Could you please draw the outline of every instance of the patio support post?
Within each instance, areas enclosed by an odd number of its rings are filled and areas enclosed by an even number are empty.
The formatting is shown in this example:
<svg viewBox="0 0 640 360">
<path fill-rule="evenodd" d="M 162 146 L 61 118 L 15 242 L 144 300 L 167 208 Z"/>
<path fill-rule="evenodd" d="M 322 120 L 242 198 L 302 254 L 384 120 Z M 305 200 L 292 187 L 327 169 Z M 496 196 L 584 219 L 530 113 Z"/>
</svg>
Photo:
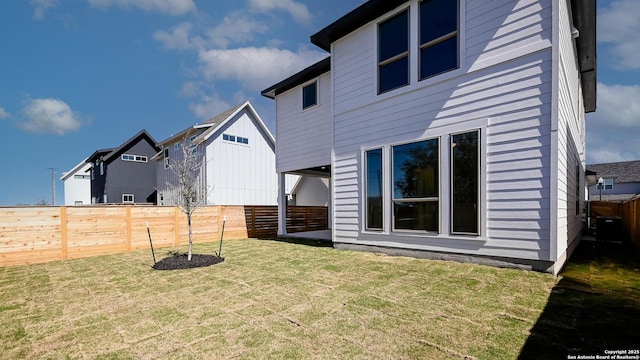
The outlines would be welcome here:
<svg viewBox="0 0 640 360">
<path fill-rule="evenodd" d="M 286 173 L 278 173 L 278 200 L 277 198 L 278 206 L 278 230 L 277 234 L 280 236 L 284 236 L 287 234 L 286 225 L 287 202 L 288 202 L 286 191 Z"/>
</svg>

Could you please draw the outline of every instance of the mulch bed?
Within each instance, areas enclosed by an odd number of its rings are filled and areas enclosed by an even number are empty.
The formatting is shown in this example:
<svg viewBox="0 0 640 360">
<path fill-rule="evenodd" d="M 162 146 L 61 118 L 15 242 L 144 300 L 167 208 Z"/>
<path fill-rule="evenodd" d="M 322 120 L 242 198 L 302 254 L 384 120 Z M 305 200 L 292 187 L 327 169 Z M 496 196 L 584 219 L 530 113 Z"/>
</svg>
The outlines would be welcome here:
<svg viewBox="0 0 640 360">
<path fill-rule="evenodd" d="M 209 266 L 224 262 L 224 257 L 221 257 L 214 255 L 196 254 L 192 254 L 192 259 L 188 261 L 188 254 L 174 253 L 172 255 L 157 262 L 152 268 L 156 270 L 172 270 L 196 268 Z"/>
</svg>

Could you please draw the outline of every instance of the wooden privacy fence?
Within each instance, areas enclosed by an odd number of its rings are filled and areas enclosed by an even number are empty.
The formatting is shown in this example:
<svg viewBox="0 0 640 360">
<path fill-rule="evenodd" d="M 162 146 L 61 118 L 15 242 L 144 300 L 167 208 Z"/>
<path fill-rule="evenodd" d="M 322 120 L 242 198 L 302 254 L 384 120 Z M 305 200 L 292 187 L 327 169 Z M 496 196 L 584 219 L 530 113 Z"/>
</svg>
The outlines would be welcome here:
<svg viewBox="0 0 640 360">
<path fill-rule="evenodd" d="M 188 243 L 188 229 L 185 215 L 175 207 L 141 206 L 75 206 L 73 207 L 30 207 L 0 208 L 0 266 L 17 265 L 128 252 L 133 250 L 146 249 L 150 246 L 146 226 L 148 221 L 154 247 L 180 246 Z M 275 237 L 277 233 L 277 206 L 207 206 L 196 211 L 192 218 L 192 228 L 194 243 L 200 243 L 220 240 L 223 220 L 226 219 L 223 238 L 231 240 L 252 237 Z M 300 207 L 292 211 L 296 214 L 303 212 L 307 218 L 301 220 L 296 216 L 296 227 L 288 228 L 288 232 L 316 230 L 323 220 L 313 216 L 323 216 L 326 225 L 327 212 L 326 208 Z M 307 228 L 300 226 L 302 222 L 309 224 Z"/>
<path fill-rule="evenodd" d="M 595 201 L 590 201 L 591 213 L 591 225 L 596 224 L 597 218 L 598 216 L 607 217 L 621 217 L 621 220 L 625 238 L 620 240 L 628 240 L 636 249 L 640 251 L 640 199 L 636 199 L 622 203 L 615 202 Z"/>
</svg>

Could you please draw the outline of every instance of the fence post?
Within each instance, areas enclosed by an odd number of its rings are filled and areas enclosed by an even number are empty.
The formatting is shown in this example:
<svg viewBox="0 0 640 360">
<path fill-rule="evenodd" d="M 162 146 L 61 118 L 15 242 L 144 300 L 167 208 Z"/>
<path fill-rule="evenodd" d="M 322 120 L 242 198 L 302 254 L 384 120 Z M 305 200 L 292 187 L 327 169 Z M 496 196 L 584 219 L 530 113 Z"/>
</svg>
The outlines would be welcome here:
<svg viewBox="0 0 640 360">
<path fill-rule="evenodd" d="M 60 218 L 61 240 L 61 252 L 62 260 L 66 260 L 68 256 L 68 252 L 67 227 L 67 208 L 63 205 L 60 209 Z"/>
</svg>

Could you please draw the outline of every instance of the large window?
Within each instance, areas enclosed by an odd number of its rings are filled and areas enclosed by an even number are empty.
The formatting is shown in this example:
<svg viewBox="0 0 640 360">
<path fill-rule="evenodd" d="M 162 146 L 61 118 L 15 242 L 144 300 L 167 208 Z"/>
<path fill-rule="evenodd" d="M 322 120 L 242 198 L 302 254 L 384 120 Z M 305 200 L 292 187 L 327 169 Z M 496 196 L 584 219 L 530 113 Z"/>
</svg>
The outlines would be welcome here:
<svg viewBox="0 0 640 360">
<path fill-rule="evenodd" d="M 366 228 L 373 230 L 383 230 L 383 200 L 382 195 L 383 189 L 382 180 L 383 182 L 382 165 L 382 149 L 374 149 L 366 152 L 365 164 L 366 168 Z"/>
<path fill-rule="evenodd" d="M 389 19 L 379 24 L 378 29 L 378 79 L 379 83 L 378 92 L 381 93 L 409 84 L 409 14 L 407 9 Z"/>
<path fill-rule="evenodd" d="M 451 135 L 451 193 L 452 233 L 471 234 L 479 234 L 478 224 L 479 192 L 479 131 L 475 131 Z"/>
<path fill-rule="evenodd" d="M 420 80 L 428 78 L 444 72 L 458 68 L 458 1 L 450 0 L 423 0 L 420 4 L 420 27 L 419 31 L 420 41 Z"/>
<path fill-rule="evenodd" d="M 402 145 L 392 147 L 393 171 L 393 202 L 394 230 L 417 230 L 439 232 L 439 138 Z"/>
<path fill-rule="evenodd" d="M 318 101 L 317 100 L 317 82 L 313 82 L 303 87 L 302 91 L 303 97 L 303 109 L 305 109 L 315 105 L 317 105 Z"/>
</svg>

